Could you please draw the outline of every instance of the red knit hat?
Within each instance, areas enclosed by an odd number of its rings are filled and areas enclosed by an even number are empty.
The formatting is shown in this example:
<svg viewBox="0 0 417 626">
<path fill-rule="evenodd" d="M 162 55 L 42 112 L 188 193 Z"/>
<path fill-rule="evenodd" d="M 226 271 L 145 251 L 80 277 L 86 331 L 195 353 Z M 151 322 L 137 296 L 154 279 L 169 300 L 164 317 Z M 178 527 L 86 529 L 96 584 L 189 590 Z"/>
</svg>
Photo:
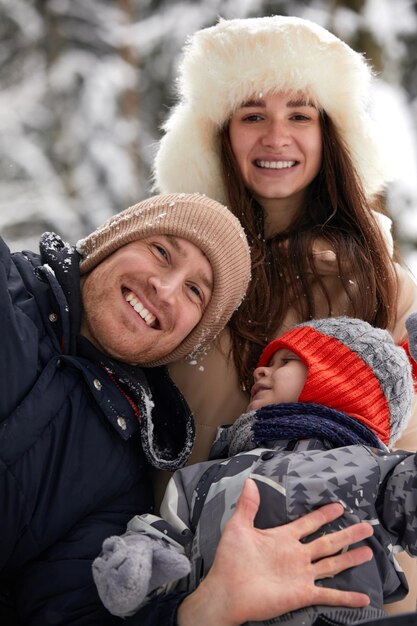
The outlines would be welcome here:
<svg viewBox="0 0 417 626">
<path fill-rule="evenodd" d="M 297 354 L 308 367 L 308 372 L 305 384 L 298 401 L 320 404 L 343 412 L 359 420 L 374 432 L 385 444 L 393 443 L 403 429 L 411 411 L 413 392 L 410 365 L 404 350 L 395 344 L 387 331 L 375 328 L 363 321 L 350 318 L 339 317 L 312 321 L 298 326 L 268 344 L 261 355 L 258 366 L 267 366 L 275 352 L 282 348 L 288 349 Z"/>
</svg>

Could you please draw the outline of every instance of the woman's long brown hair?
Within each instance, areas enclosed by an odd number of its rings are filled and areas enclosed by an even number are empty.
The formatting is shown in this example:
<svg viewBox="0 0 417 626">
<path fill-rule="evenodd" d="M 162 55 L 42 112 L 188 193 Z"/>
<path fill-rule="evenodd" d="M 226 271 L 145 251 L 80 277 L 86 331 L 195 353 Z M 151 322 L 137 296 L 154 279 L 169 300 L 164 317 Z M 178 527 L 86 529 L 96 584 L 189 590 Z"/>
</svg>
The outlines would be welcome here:
<svg viewBox="0 0 417 626">
<path fill-rule="evenodd" d="M 261 351 L 281 327 L 289 309 L 294 310 L 300 323 L 316 316 L 312 283 L 319 289 L 328 309 L 328 316 L 332 314 L 331 296 L 316 268 L 313 257 L 313 243 L 319 237 L 328 241 L 330 249 L 335 250 L 341 283 L 351 304 L 351 314 L 381 328 L 393 328 L 396 314 L 397 285 L 394 268 L 381 232 L 373 216 L 348 152 L 330 118 L 323 112 L 320 117 L 323 146 L 323 160 L 320 172 L 310 186 L 303 211 L 286 230 L 266 240 L 264 233 L 264 211 L 245 187 L 230 145 L 228 125 L 222 129 L 220 137 L 223 174 L 230 208 L 244 226 L 251 247 L 252 261 L 252 279 L 245 299 L 229 324 L 232 342 L 232 354 L 242 386 L 248 388 Z M 352 289 L 352 277 L 356 285 Z"/>
</svg>

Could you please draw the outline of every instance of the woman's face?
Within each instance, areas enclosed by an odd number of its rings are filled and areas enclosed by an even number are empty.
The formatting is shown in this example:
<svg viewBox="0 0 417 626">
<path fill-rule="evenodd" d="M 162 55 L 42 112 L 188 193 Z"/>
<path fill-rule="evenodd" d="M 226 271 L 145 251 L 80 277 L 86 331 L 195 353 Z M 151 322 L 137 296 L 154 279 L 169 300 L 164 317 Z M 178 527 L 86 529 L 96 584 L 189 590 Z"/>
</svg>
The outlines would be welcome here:
<svg viewBox="0 0 417 626">
<path fill-rule="evenodd" d="M 306 189 L 319 172 L 322 160 L 322 141 L 319 111 L 307 102 L 306 98 L 301 94 L 277 93 L 279 94 L 256 95 L 236 110 L 230 119 L 229 132 L 231 146 L 245 184 L 266 211 L 271 226 L 274 221 L 274 212 L 281 210 L 286 211 L 286 219 L 289 223 L 302 205 L 305 197 Z"/>
</svg>

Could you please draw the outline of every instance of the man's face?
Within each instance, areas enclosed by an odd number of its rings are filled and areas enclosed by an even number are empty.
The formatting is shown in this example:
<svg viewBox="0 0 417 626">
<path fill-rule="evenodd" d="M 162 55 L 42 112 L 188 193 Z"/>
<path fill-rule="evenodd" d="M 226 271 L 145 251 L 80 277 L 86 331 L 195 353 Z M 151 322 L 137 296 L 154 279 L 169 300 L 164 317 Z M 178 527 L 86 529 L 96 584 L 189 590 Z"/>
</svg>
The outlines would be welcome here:
<svg viewBox="0 0 417 626">
<path fill-rule="evenodd" d="M 125 245 L 103 261 L 80 280 L 84 307 L 81 333 L 102 351 L 117 359 L 128 363 L 145 365 L 170 353 L 180 344 L 200 321 L 212 295 L 213 277 L 211 266 L 205 255 L 193 243 L 179 237 L 156 235 Z"/>
</svg>

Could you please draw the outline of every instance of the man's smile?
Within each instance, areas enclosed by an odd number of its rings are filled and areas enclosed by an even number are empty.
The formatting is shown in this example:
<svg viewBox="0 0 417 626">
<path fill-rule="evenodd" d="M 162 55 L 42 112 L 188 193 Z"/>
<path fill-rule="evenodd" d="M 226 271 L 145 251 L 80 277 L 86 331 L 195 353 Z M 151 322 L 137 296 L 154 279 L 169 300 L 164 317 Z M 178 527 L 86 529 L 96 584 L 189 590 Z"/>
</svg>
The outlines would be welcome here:
<svg viewBox="0 0 417 626">
<path fill-rule="evenodd" d="M 149 311 L 139 299 L 137 295 L 133 292 L 126 289 L 123 293 L 124 298 L 145 322 L 149 327 L 156 329 L 160 327 L 159 322 L 153 313 Z"/>
</svg>

